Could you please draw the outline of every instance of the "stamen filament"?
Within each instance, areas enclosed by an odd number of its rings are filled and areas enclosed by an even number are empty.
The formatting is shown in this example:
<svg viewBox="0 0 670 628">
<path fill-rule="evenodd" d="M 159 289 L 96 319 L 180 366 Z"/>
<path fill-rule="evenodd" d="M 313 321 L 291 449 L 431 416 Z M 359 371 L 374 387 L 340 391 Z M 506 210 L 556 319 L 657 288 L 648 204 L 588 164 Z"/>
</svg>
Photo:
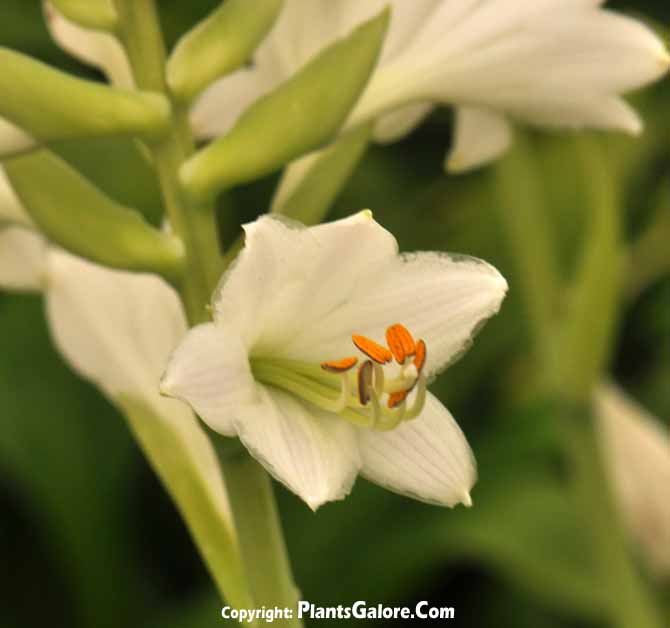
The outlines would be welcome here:
<svg viewBox="0 0 670 628">
<path fill-rule="evenodd" d="M 419 416 L 424 408 L 426 396 L 426 379 L 422 372 L 426 356 L 425 342 L 421 339 L 415 344 L 409 333 L 404 328 L 392 330 L 396 360 L 404 351 L 398 375 L 392 378 L 386 378 L 383 364 L 391 360 L 391 352 L 370 340 L 362 337 L 354 337 L 365 345 L 365 353 L 371 358 L 362 363 L 358 369 L 353 369 L 358 359 L 353 357 L 316 364 L 279 358 L 256 358 L 250 361 L 253 375 L 261 383 L 287 391 L 324 410 L 338 415 L 356 426 L 385 431 L 396 428 L 401 422 L 411 420 Z M 408 395 L 417 388 L 411 408 L 407 405 Z M 415 359 L 409 363 L 403 358 L 413 354 Z M 381 404 L 382 395 L 389 395 L 385 402 Z M 388 355 L 381 355 L 383 349 Z"/>
</svg>

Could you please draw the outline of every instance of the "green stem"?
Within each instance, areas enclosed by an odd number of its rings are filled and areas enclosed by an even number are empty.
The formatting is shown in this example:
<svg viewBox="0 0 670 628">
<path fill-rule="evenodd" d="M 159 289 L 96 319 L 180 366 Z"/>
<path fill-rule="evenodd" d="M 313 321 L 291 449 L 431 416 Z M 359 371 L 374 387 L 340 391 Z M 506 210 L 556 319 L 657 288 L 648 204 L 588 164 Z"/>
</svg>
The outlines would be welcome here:
<svg viewBox="0 0 670 628">
<path fill-rule="evenodd" d="M 157 172 L 170 225 L 183 242 L 186 253 L 186 265 L 185 274 L 180 286 L 189 320 L 193 324 L 206 321 L 208 317 L 206 306 L 222 265 L 218 244 L 216 223 L 213 206 L 197 207 L 190 206 L 179 184 L 178 168 L 195 151 L 186 113 L 173 103 L 173 129 L 166 139 L 158 144 L 149 146 Z M 117 7 L 120 18 L 120 35 L 128 54 L 136 83 L 141 89 L 160 92 L 171 98 L 165 80 L 166 53 L 154 0 L 117 0 Z"/>
<path fill-rule="evenodd" d="M 285 628 L 297 628 L 303 626 L 295 611 L 300 596 L 293 580 L 289 559 L 281 529 L 281 524 L 274 497 L 272 483 L 267 473 L 248 453 L 239 441 L 225 438 L 215 433 L 213 438 L 218 451 L 236 527 L 241 551 L 250 583 L 252 595 L 257 606 L 288 608 L 293 610 L 293 617 L 274 621 L 279 626 Z"/>
<path fill-rule="evenodd" d="M 609 482 L 604 472 L 594 418 L 590 410 L 592 395 L 606 368 L 619 313 L 623 251 L 621 219 L 622 212 L 617 187 L 608 168 L 607 157 L 594 142 L 582 138 L 578 144 L 577 156 L 583 169 L 584 179 L 588 186 L 585 208 L 588 218 L 580 264 L 571 292 L 571 299 L 565 320 L 561 325 L 557 355 L 552 365 L 557 394 L 561 397 L 566 410 L 561 417 L 566 436 L 565 449 L 574 475 L 573 488 L 593 543 L 600 573 L 611 595 L 609 607 L 612 625 L 620 627 L 660 628 L 661 623 L 654 606 L 635 567 L 608 488 Z"/>
<path fill-rule="evenodd" d="M 244 571 L 255 607 L 268 606 L 294 607 L 297 599 L 270 480 L 266 473 L 243 449 L 237 440 L 225 439 L 228 448 L 240 448 L 233 456 L 222 456 L 221 464 L 231 504 Z M 179 168 L 195 148 L 186 113 L 173 102 L 173 130 L 167 139 L 156 145 L 150 146 L 171 227 L 184 243 L 187 267 L 180 289 L 190 324 L 195 325 L 208 319 L 207 304 L 223 267 L 223 260 L 219 250 L 213 206 L 193 206 L 181 189 L 178 174 Z M 164 76 L 166 56 L 154 0 L 115 0 L 121 21 L 120 35 L 128 54 L 137 84 L 142 89 L 158 91 L 170 97 Z M 298 619 L 285 622 L 284 626 L 300 626 Z M 214 439 L 219 448 L 224 440 L 217 434 Z M 216 565 L 210 565 L 217 582 Z"/>
<path fill-rule="evenodd" d="M 537 177 L 532 174 L 533 161 L 528 144 L 520 136 L 513 150 L 495 166 L 496 182 L 499 195 L 499 219 L 503 233 L 509 245 L 508 250 L 515 264 L 519 290 L 527 312 L 536 361 L 540 365 L 550 365 L 555 351 L 552 341 L 554 337 L 556 298 L 559 282 L 555 248 L 546 214 L 547 210 L 542 201 L 542 195 L 535 183 Z M 547 375 L 543 370 L 540 385 L 548 386 Z"/>
</svg>

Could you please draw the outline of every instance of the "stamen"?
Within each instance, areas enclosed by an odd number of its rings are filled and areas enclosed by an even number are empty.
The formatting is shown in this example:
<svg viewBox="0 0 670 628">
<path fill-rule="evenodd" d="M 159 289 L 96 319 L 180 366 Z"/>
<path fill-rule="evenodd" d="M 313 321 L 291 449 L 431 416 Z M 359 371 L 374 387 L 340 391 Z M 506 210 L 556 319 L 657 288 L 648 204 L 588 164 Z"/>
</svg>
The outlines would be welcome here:
<svg viewBox="0 0 670 628">
<path fill-rule="evenodd" d="M 386 332 L 387 348 L 364 336 L 353 334 L 352 339 L 356 347 L 369 358 L 361 362 L 357 370 L 353 370 L 359 362 L 359 358 L 355 356 L 326 361 L 319 364 L 277 358 L 252 360 L 251 364 L 254 377 L 264 384 L 280 388 L 301 398 L 358 426 L 383 431 L 392 430 L 404 421 L 412 420 L 421 414 L 426 400 L 426 377 L 422 374 L 426 361 L 426 343 L 422 340 L 415 342 L 409 331 L 399 323 L 389 327 Z M 384 366 L 396 358 L 400 368 L 390 366 L 391 372 L 385 372 Z M 411 393 L 413 400 L 408 408 Z"/>
<path fill-rule="evenodd" d="M 380 364 L 385 364 L 391 361 L 393 356 L 388 349 L 368 338 L 364 336 L 356 335 L 352 335 L 352 340 L 357 348 L 372 360 Z"/>
<path fill-rule="evenodd" d="M 416 348 L 414 340 L 409 331 L 401 324 L 398 323 L 389 327 L 386 331 L 386 337 L 387 343 L 394 357 L 399 364 L 403 364 L 406 358 L 415 354 Z"/>
<path fill-rule="evenodd" d="M 321 363 L 321 368 L 329 372 L 336 373 L 342 373 L 347 371 L 354 367 L 357 364 L 358 360 L 355 356 L 342 359 L 329 361 Z"/>
<path fill-rule="evenodd" d="M 424 340 L 420 339 L 416 344 L 416 352 L 415 357 L 413 363 L 419 373 L 421 373 L 426 361 L 427 353 L 427 349 Z"/>
<path fill-rule="evenodd" d="M 419 416 L 425 404 L 426 396 L 426 381 L 424 376 L 420 375 L 417 381 L 416 387 L 417 389 L 415 399 L 412 407 L 408 410 L 407 414 L 404 418 L 404 420 L 411 420 Z"/>
<path fill-rule="evenodd" d="M 407 399 L 408 391 L 399 391 L 389 395 L 387 403 L 387 407 L 391 409 L 395 408 Z"/>
<path fill-rule="evenodd" d="M 358 369 L 358 394 L 361 405 L 365 406 L 370 400 L 372 391 L 373 369 L 373 362 L 367 359 Z"/>
<path fill-rule="evenodd" d="M 374 376 L 373 380 L 374 384 L 374 389 L 375 393 L 379 396 L 384 392 L 385 380 L 384 370 L 381 365 L 374 363 L 373 366 L 374 372 Z"/>
</svg>

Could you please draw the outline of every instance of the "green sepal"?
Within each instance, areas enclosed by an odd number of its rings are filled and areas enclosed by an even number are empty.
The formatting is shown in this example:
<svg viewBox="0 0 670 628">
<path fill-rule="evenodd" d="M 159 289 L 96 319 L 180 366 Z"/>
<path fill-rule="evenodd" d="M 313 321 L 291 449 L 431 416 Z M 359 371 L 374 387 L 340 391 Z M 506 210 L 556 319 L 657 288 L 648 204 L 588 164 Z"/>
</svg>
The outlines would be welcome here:
<svg viewBox="0 0 670 628">
<path fill-rule="evenodd" d="M 253 105 L 244 113 L 230 133 L 201 150 L 182 166 L 180 174 L 183 186 L 192 198 L 198 201 L 208 201 L 223 189 L 259 178 L 279 168 L 288 162 L 325 144 L 336 134 L 367 83 L 378 58 L 389 22 L 389 12 L 386 8 L 378 16 L 355 29 L 352 34 L 328 47 L 293 77 Z"/>
<path fill-rule="evenodd" d="M 36 139 L 43 142 L 60 139 L 93 136 L 113 136 L 130 135 L 149 140 L 159 140 L 169 131 L 171 109 L 168 100 L 158 93 L 125 90 L 74 77 L 48 66 L 25 55 L 0 47 L 0 116 L 19 127 Z"/>
<path fill-rule="evenodd" d="M 206 18 L 180 39 L 167 64 L 167 81 L 170 88 L 179 101 L 189 102 L 215 80 L 239 68 L 249 60 L 253 52 L 273 25 L 283 5 L 283 0 L 259 0 L 251 4 L 248 0 L 226 0 Z"/>
<path fill-rule="evenodd" d="M 49 0 L 52 5 L 65 17 L 83 27 L 97 30 L 114 31 L 118 23 L 118 16 L 111 0 Z"/>
<path fill-rule="evenodd" d="M 174 282 L 180 277 L 183 263 L 183 246 L 178 239 L 147 224 L 139 213 L 120 204 L 108 197 L 57 156 L 45 149 L 4 162 L 4 169 L 19 199 L 38 227 L 50 240 L 75 254 L 110 267 L 129 270 L 157 272 Z"/>
</svg>

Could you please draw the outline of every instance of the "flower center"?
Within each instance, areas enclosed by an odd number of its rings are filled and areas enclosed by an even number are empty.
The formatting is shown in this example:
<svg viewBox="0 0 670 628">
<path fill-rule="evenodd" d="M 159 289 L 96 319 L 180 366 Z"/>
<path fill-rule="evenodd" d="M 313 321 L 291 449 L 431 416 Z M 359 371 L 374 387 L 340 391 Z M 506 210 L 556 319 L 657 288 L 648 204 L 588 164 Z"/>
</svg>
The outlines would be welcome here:
<svg viewBox="0 0 670 628">
<path fill-rule="evenodd" d="M 352 335 L 352 343 L 364 357 L 360 360 L 357 355 L 327 361 L 318 365 L 290 360 L 274 359 L 252 360 L 252 370 L 256 379 L 260 382 L 286 390 L 327 411 L 337 414 L 354 424 L 380 430 L 389 430 L 397 427 L 400 423 L 417 417 L 423 409 L 426 393 L 426 381 L 422 372 L 426 361 L 426 344 L 422 339 L 415 342 L 409 331 L 402 324 L 394 324 L 386 330 L 386 347 L 364 336 Z"/>
</svg>

